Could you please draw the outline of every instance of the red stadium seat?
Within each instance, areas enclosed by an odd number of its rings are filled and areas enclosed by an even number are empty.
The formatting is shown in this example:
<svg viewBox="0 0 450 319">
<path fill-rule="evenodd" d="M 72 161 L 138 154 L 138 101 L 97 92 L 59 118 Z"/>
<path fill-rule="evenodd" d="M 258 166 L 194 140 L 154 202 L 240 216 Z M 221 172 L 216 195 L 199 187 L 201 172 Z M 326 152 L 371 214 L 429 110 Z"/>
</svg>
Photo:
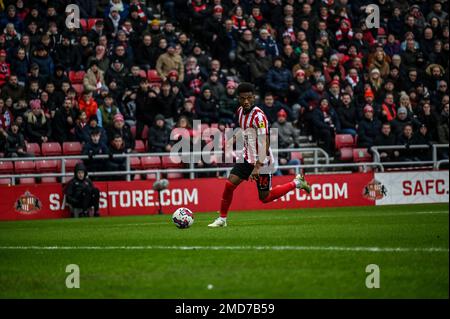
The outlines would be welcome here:
<svg viewBox="0 0 450 319">
<path fill-rule="evenodd" d="M 131 169 L 138 170 L 140 170 L 142 168 L 141 161 L 138 157 L 130 157 L 130 165 Z"/>
<path fill-rule="evenodd" d="M 0 185 L 11 185 L 11 178 L 0 178 Z"/>
<path fill-rule="evenodd" d="M 183 163 L 182 162 L 178 163 L 177 164 L 171 156 L 163 156 L 162 159 L 162 167 L 165 168 L 181 168 L 183 167 Z"/>
<path fill-rule="evenodd" d="M 139 72 L 139 76 L 142 78 L 147 78 L 147 74 L 145 70 L 140 70 Z"/>
<path fill-rule="evenodd" d="M 62 151 L 63 149 L 63 155 L 80 155 L 82 150 L 82 146 L 80 142 L 65 142 L 64 141 Z"/>
<path fill-rule="evenodd" d="M 343 161 L 352 161 L 353 159 L 353 148 L 351 147 L 344 147 L 339 150 L 340 156 L 340 160 Z"/>
<path fill-rule="evenodd" d="M 79 20 L 80 24 L 80 25 L 83 31 L 86 32 L 88 31 L 88 20 L 86 19 L 81 19 Z"/>
<path fill-rule="evenodd" d="M 137 175 L 134 175 L 133 179 L 134 181 L 138 181 L 142 180 L 142 176 L 139 174 L 135 174 Z"/>
<path fill-rule="evenodd" d="M 12 174 L 14 171 L 14 165 L 12 161 L 0 161 L 0 174 L 4 174 L 2 175 L 8 174 Z"/>
<path fill-rule="evenodd" d="M 75 90 L 78 96 L 81 96 L 82 95 L 84 91 L 84 87 L 83 84 L 72 84 L 73 89 Z"/>
<path fill-rule="evenodd" d="M 61 162 L 57 160 L 40 160 L 35 162 L 36 166 L 36 171 L 39 173 L 58 172 L 58 162 Z"/>
<path fill-rule="evenodd" d="M 176 173 L 172 172 L 174 173 L 167 173 L 167 178 L 170 179 L 181 179 L 183 178 L 183 174 L 181 173 Z"/>
<path fill-rule="evenodd" d="M 186 129 L 180 128 L 173 128 L 171 134 L 175 140 L 178 140 L 180 137 L 185 138 L 189 138 L 190 134 L 189 133 Z"/>
<path fill-rule="evenodd" d="M 291 159 L 297 159 L 301 162 L 299 163 L 303 163 L 303 156 L 301 152 L 292 152 L 291 155 Z"/>
<path fill-rule="evenodd" d="M 131 126 L 130 129 L 132 135 L 135 140 L 136 138 L 136 129 L 137 131 L 136 126 Z"/>
<path fill-rule="evenodd" d="M 31 177 L 27 177 L 29 178 L 20 178 L 19 180 L 19 184 L 24 185 L 31 185 L 36 184 L 36 182 L 35 178 Z"/>
<path fill-rule="evenodd" d="M 90 18 L 89 20 L 88 18 L 87 25 L 87 31 L 89 31 L 94 27 L 97 20 L 104 20 L 102 19 L 94 18 Z"/>
<path fill-rule="evenodd" d="M 39 145 L 40 144 L 34 143 L 27 143 L 26 146 L 26 152 L 31 154 L 36 157 L 41 156 L 41 149 Z"/>
<path fill-rule="evenodd" d="M 149 82 L 152 83 L 161 83 L 162 81 L 162 80 L 157 71 L 158 70 L 152 69 L 151 69 L 147 71 L 147 77 Z"/>
<path fill-rule="evenodd" d="M 149 127 L 146 124 L 143 129 L 142 134 L 140 138 L 140 139 L 145 140 L 149 139 L 148 138 Z"/>
<path fill-rule="evenodd" d="M 337 134 L 335 137 L 335 146 L 337 150 L 339 150 L 344 147 L 353 147 L 354 145 L 354 140 L 352 135 L 348 134 Z"/>
<path fill-rule="evenodd" d="M 211 128 L 215 128 L 218 129 L 219 125 L 218 123 L 211 123 Z"/>
<path fill-rule="evenodd" d="M 41 183 L 46 184 L 52 183 L 56 183 L 58 182 L 56 177 L 42 177 L 41 179 Z"/>
<path fill-rule="evenodd" d="M 355 163 L 362 162 L 372 162 L 372 155 L 369 153 L 367 148 L 356 148 L 354 149 L 353 150 L 353 160 Z"/>
<path fill-rule="evenodd" d="M 41 147 L 42 149 L 42 155 L 45 156 L 57 156 L 62 155 L 62 151 L 61 146 L 59 143 L 53 142 L 49 142 L 51 143 L 43 143 Z"/>
<path fill-rule="evenodd" d="M 69 71 L 69 79 L 72 85 L 75 84 L 83 84 L 83 80 L 85 73 L 85 71 Z"/>
<path fill-rule="evenodd" d="M 82 160 L 78 159 L 66 159 L 65 162 L 65 169 L 66 173 L 69 173 L 74 171 L 76 164 L 81 163 L 82 163 Z M 57 161 L 60 163 L 58 165 L 61 165 L 60 162 L 61 161 Z M 59 167 L 61 166 L 57 166 Z"/>
<path fill-rule="evenodd" d="M 16 161 L 14 165 L 14 170 L 16 174 L 26 174 L 35 173 L 35 162 L 31 161 Z"/>
<path fill-rule="evenodd" d="M 143 156 L 145 157 L 141 157 L 141 161 L 142 169 L 156 169 L 161 168 L 161 160 L 159 156 Z"/>
<path fill-rule="evenodd" d="M 135 142 L 135 146 L 134 150 L 139 153 L 144 153 L 146 151 L 146 147 L 144 141 L 140 140 L 136 140 Z"/>
<path fill-rule="evenodd" d="M 156 173 L 151 173 L 153 174 L 146 174 L 146 180 L 156 180 L 157 176 Z"/>
</svg>

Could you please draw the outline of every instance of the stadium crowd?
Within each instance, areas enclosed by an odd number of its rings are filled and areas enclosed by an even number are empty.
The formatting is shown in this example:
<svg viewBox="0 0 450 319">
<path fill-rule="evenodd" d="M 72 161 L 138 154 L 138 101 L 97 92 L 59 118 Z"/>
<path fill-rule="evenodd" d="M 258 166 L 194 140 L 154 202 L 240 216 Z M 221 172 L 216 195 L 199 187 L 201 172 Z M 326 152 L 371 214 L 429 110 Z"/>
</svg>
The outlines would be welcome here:
<svg viewBox="0 0 450 319">
<path fill-rule="evenodd" d="M 118 154 L 135 151 L 136 139 L 148 140 L 148 152 L 168 152 L 171 148 L 170 131 L 176 127 L 191 128 L 193 118 L 222 127 L 234 125 L 237 102 L 234 90 L 241 81 L 250 81 L 256 85 L 260 105 L 274 128 L 280 129 L 279 144 L 282 148 L 299 146 L 299 135 L 310 136 L 331 155 L 335 155 L 335 134 L 349 134 L 356 138 L 358 146 L 369 148 L 374 145 L 449 144 L 449 101 L 448 86 L 449 20 L 445 7 L 448 1 L 370 0 L 205 0 L 180 1 L 100 0 L 0 0 L 0 153 L 5 157 L 28 156 L 25 143 L 36 143 L 78 141 L 83 144 L 82 154 Z M 382 153 L 383 160 L 426 160 L 430 153 L 409 150 Z M 108 161 L 91 160 L 87 163 L 89 170 L 124 169 L 124 159 L 112 158 Z M 80 28 L 66 26 L 65 8 L 70 3 L 79 4 L 82 23 Z M 372 2 L 380 7 L 380 29 L 366 26 L 367 7 Z"/>
</svg>

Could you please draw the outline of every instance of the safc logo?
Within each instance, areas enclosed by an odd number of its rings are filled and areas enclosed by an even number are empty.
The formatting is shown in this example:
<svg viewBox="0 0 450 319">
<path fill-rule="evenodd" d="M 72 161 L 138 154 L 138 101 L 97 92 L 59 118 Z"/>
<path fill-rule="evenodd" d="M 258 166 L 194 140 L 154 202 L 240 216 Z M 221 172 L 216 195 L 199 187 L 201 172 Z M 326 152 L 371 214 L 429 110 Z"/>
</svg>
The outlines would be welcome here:
<svg viewBox="0 0 450 319">
<path fill-rule="evenodd" d="M 384 185 L 382 185 L 378 180 L 374 179 L 368 183 L 365 187 L 363 192 L 363 196 L 368 199 L 373 200 L 377 200 L 381 199 L 385 196 L 387 195 L 387 191 Z"/>
<path fill-rule="evenodd" d="M 25 192 L 25 193 L 18 198 L 16 202 L 15 207 L 16 212 L 18 212 L 24 214 L 32 214 L 36 213 L 40 210 L 42 206 L 41 202 L 37 197 L 33 195 L 28 191 Z"/>
</svg>

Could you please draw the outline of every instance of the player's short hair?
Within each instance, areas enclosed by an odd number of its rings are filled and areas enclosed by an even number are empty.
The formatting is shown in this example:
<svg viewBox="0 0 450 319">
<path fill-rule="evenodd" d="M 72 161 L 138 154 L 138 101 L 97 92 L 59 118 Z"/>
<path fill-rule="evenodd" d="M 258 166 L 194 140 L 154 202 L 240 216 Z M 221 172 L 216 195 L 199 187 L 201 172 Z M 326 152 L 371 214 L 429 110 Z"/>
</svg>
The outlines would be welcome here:
<svg viewBox="0 0 450 319">
<path fill-rule="evenodd" d="M 253 93 L 255 92 L 255 88 L 253 84 L 247 82 L 243 82 L 241 83 L 240 83 L 237 89 L 237 95 L 239 95 L 241 93 L 249 93 L 247 92 Z"/>
</svg>

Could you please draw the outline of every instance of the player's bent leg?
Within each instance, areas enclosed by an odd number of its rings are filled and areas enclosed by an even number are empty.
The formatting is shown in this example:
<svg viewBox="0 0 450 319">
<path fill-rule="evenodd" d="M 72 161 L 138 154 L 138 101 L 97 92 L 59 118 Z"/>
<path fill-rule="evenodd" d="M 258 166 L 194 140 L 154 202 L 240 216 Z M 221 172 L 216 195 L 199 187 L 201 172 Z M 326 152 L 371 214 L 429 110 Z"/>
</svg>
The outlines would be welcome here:
<svg viewBox="0 0 450 319">
<path fill-rule="evenodd" d="M 259 196 L 260 200 L 264 203 L 268 203 L 273 201 L 283 196 L 292 190 L 296 188 L 305 190 L 309 194 L 311 190 L 310 186 L 305 179 L 303 175 L 300 174 L 295 177 L 293 181 L 285 184 L 275 186 L 268 192 L 264 189 L 260 189 L 258 185 L 259 191 Z"/>
<path fill-rule="evenodd" d="M 228 213 L 229 208 L 231 204 L 233 196 L 233 193 L 237 186 L 242 182 L 241 178 L 233 174 L 231 174 L 226 182 L 222 198 L 220 209 L 220 216 L 212 223 L 207 226 L 214 228 L 221 227 L 226 227 L 227 225 L 226 220 Z"/>
</svg>

